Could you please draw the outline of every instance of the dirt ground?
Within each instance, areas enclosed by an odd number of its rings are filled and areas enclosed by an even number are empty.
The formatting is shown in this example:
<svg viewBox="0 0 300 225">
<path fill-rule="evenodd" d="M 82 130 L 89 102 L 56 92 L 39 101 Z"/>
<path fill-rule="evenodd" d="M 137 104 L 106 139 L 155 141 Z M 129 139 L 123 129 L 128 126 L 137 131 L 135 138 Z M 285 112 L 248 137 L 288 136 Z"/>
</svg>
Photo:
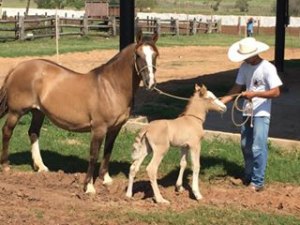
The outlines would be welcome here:
<svg viewBox="0 0 300 225">
<path fill-rule="evenodd" d="M 93 196 L 85 195 L 82 190 L 82 184 L 84 177 L 84 173 L 66 174 L 62 171 L 45 173 L 23 172 L 12 170 L 6 173 L 0 172 L 0 224 L 119 224 L 106 218 L 96 217 L 99 211 L 110 213 L 119 211 L 123 212 L 134 209 L 144 213 L 148 211 L 159 212 L 170 209 L 177 212 L 187 209 L 191 209 L 199 205 L 220 207 L 218 208 L 231 207 L 237 209 L 250 209 L 272 213 L 288 215 L 293 215 L 300 218 L 300 187 L 287 184 L 268 184 L 265 191 L 258 193 L 252 193 L 248 189 L 232 184 L 228 178 L 209 182 L 201 182 L 201 188 L 204 199 L 198 202 L 191 198 L 189 188 L 181 194 L 175 193 L 174 187 L 161 181 L 161 190 L 163 195 L 172 202 L 170 206 L 157 206 L 151 199 L 150 185 L 146 177 L 139 177 L 134 188 L 136 192 L 132 201 L 125 198 L 125 191 L 127 184 L 127 179 L 117 176 L 112 186 L 108 187 L 101 186 L 99 179 L 96 183 L 97 194 Z M 171 48 L 160 48 L 160 56 L 157 67 L 157 81 L 163 86 L 168 87 L 173 84 L 178 85 L 182 82 L 201 82 L 208 85 L 218 82 L 228 82 L 233 83 L 238 65 L 227 60 L 227 48 L 219 47 L 173 47 Z M 271 125 L 270 136 L 296 140 L 300 141 L 300 124 L 297 120 L 300 110 L 300 85 L 299 68 L 290 68 L 282 75 L 285 85 L 284 90 L 280 98 L 273 101 L 273 116 Z M 59 61 L 62 65 L 79 72 L 85 72 L 105 62 L 118 52 L 115 50 L 104 50 L 82 53 L 63 54 L 59 57 Z M 205 126 L 209 129 L 232 132 L 238 131 L 233 125 L 228 114 L 218 118 L 218 124 L 215 123 L 216 116 L 208 117 Z M 9 70 L 22 61 L 31 59 L 31 57 L 23 58 L 0 58 L 1 77 L 0 84 Z M 292 61 L 300 59 L 300 49 L 286 49 L 285 58 Z M 274 50 L 272 49 L 261 55 L 270 61 L 274 58 Z M 56 57 L 42 57 L 56 61 Z"/>
</svg>

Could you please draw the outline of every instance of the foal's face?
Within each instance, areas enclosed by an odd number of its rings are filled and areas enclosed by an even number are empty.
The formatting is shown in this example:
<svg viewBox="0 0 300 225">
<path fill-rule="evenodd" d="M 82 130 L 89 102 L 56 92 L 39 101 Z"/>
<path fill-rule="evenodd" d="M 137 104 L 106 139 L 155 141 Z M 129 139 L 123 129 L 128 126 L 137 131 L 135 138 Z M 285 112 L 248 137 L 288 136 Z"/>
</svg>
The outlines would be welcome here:
<svg viewBox="0 0 300 225">
<path fill-rule="evenodd" d="M 152 89 L 155 87 L 156 83 L 155 77 L 156 67 L 156 59 L 158 55 L 156 49 L 152 46 L 148 44 L 142 44 L 136 48 L 136 68 L 139 75 L 143 81 L 144 84 L 147 89 Z"/>
<path fill-rule="evenodd" d="M 226 112 L 227 108 L 225 104 L 218 99 L 211 91 L 206 91 L 205 98 L 209 100 L 209 110 L 211 110 L 221 112 Z"/>
</svg>

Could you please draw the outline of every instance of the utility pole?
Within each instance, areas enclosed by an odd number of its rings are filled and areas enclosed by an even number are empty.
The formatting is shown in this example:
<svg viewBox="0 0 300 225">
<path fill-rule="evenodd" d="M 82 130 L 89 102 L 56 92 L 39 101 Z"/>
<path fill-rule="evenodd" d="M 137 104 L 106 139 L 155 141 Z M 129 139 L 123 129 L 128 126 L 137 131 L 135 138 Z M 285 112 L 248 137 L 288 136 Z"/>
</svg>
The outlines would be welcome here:
<svg viewBox="0 0 300 225">
<path fill-rule="evenodd" d="M 120 0 L 120 38 L 119 45 L 120 50 L 121 50 L 128 45 L 134 42 L 135 30 L 135 0 L 130 0 L 124 1 L 126 0 Z"/>
<path fill-rule="evenodd" d="M 279 73 L 283 73 L 284 71 L 284 59 L 285 39 L 285 35 L 286 27 L 288 26 L 289 22 L 289 13 L 288 9 L 289 5 L 289 1 L 287 0 L 277 0 L 276 15 L 276 27 L 275 48 L 275 65 Z"/>
</svg>

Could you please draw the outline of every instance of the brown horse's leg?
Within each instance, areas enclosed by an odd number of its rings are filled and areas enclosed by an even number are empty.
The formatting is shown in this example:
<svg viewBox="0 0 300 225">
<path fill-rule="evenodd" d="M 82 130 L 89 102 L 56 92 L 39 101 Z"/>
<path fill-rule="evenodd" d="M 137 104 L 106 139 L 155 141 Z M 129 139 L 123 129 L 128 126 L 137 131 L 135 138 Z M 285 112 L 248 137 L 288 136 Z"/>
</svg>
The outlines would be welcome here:
<svg viewBox="0 0 300 225">
<path fill-rule="evenodd" d="M 39 172 L 44 171 L 48 171 L 48 169 L 44 164 L 40 153 L 39 142 L 40 130 L 42 126 L 44 119 L 45 116 L 44 115 L 41 111 L 34 109 L 36 110 L 32 110 L 32 119 L 30 127 L 28 131 L 29 139 L 30 137 L 31 146 L 31 150 L 33 162 L 34 169 L 38 171 Z"/>
<path fill-rule="evenodd" d="M 9 169 L 8 152 L 10 139 L 13 133 L 13 131 L 15 127 L 21 116 L 18 114 L 9 112 L 5 123 L 2 129 L 2 152 L 0 161 L 3 168 L 3 172 L 4 171 L 10 170 Z"/>
<path fill-rule="evenodd" d="M 99 177 L 102 181 L 103 179 L 103 184 L 107 185 L 111 184 L 113 180 L 112 179 L 109 174 L 108 170 L 110 158 L 114 143 L 116 138 L 119 133 L 122 126 L 121 126 L 116 129 L 107 132 L 105 142 L 103 158 L 101 164 L 99 171 Z"/>
<path fill-rule="evenodd" d="M 99 152 L 103 139 L 105 133 L 101 132 L 97 134 L 94 132 L 93 131 L 92 138 L 90 145 L 90 156 L 88 168 L 84 183 L 84 191 L 87 193 L 94 193 L 96 192 L 93 184 L 94 183 L 93 180 L 94 172 L 97 161 L 98 160 Z"/>
</svg>

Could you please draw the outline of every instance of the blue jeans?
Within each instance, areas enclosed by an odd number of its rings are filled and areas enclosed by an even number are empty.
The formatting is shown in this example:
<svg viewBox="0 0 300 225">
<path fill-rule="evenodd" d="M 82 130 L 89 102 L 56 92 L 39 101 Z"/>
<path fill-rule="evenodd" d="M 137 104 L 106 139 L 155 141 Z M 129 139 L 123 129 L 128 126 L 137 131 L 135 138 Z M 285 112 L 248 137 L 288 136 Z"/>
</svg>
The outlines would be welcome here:
<svg viewBox="0 0 300 225">
<path fill-rule="evenodd" d="M 268 134 L 269 130 L 270 118 L 268 117 L 253 117 L 253 127 L 250 126 L 250 119 L 246 124 L 241 127 L 241 146 L 244 158 L 245 168 L 244 175 L 244 179 L 249 182 L 250 182 L 257 187 L 261 187 L 264 186 L 265 170 L 266 170 L 268 154 Z M 246 120 L 246 117 L 242 118 Z"/>
</svg>

